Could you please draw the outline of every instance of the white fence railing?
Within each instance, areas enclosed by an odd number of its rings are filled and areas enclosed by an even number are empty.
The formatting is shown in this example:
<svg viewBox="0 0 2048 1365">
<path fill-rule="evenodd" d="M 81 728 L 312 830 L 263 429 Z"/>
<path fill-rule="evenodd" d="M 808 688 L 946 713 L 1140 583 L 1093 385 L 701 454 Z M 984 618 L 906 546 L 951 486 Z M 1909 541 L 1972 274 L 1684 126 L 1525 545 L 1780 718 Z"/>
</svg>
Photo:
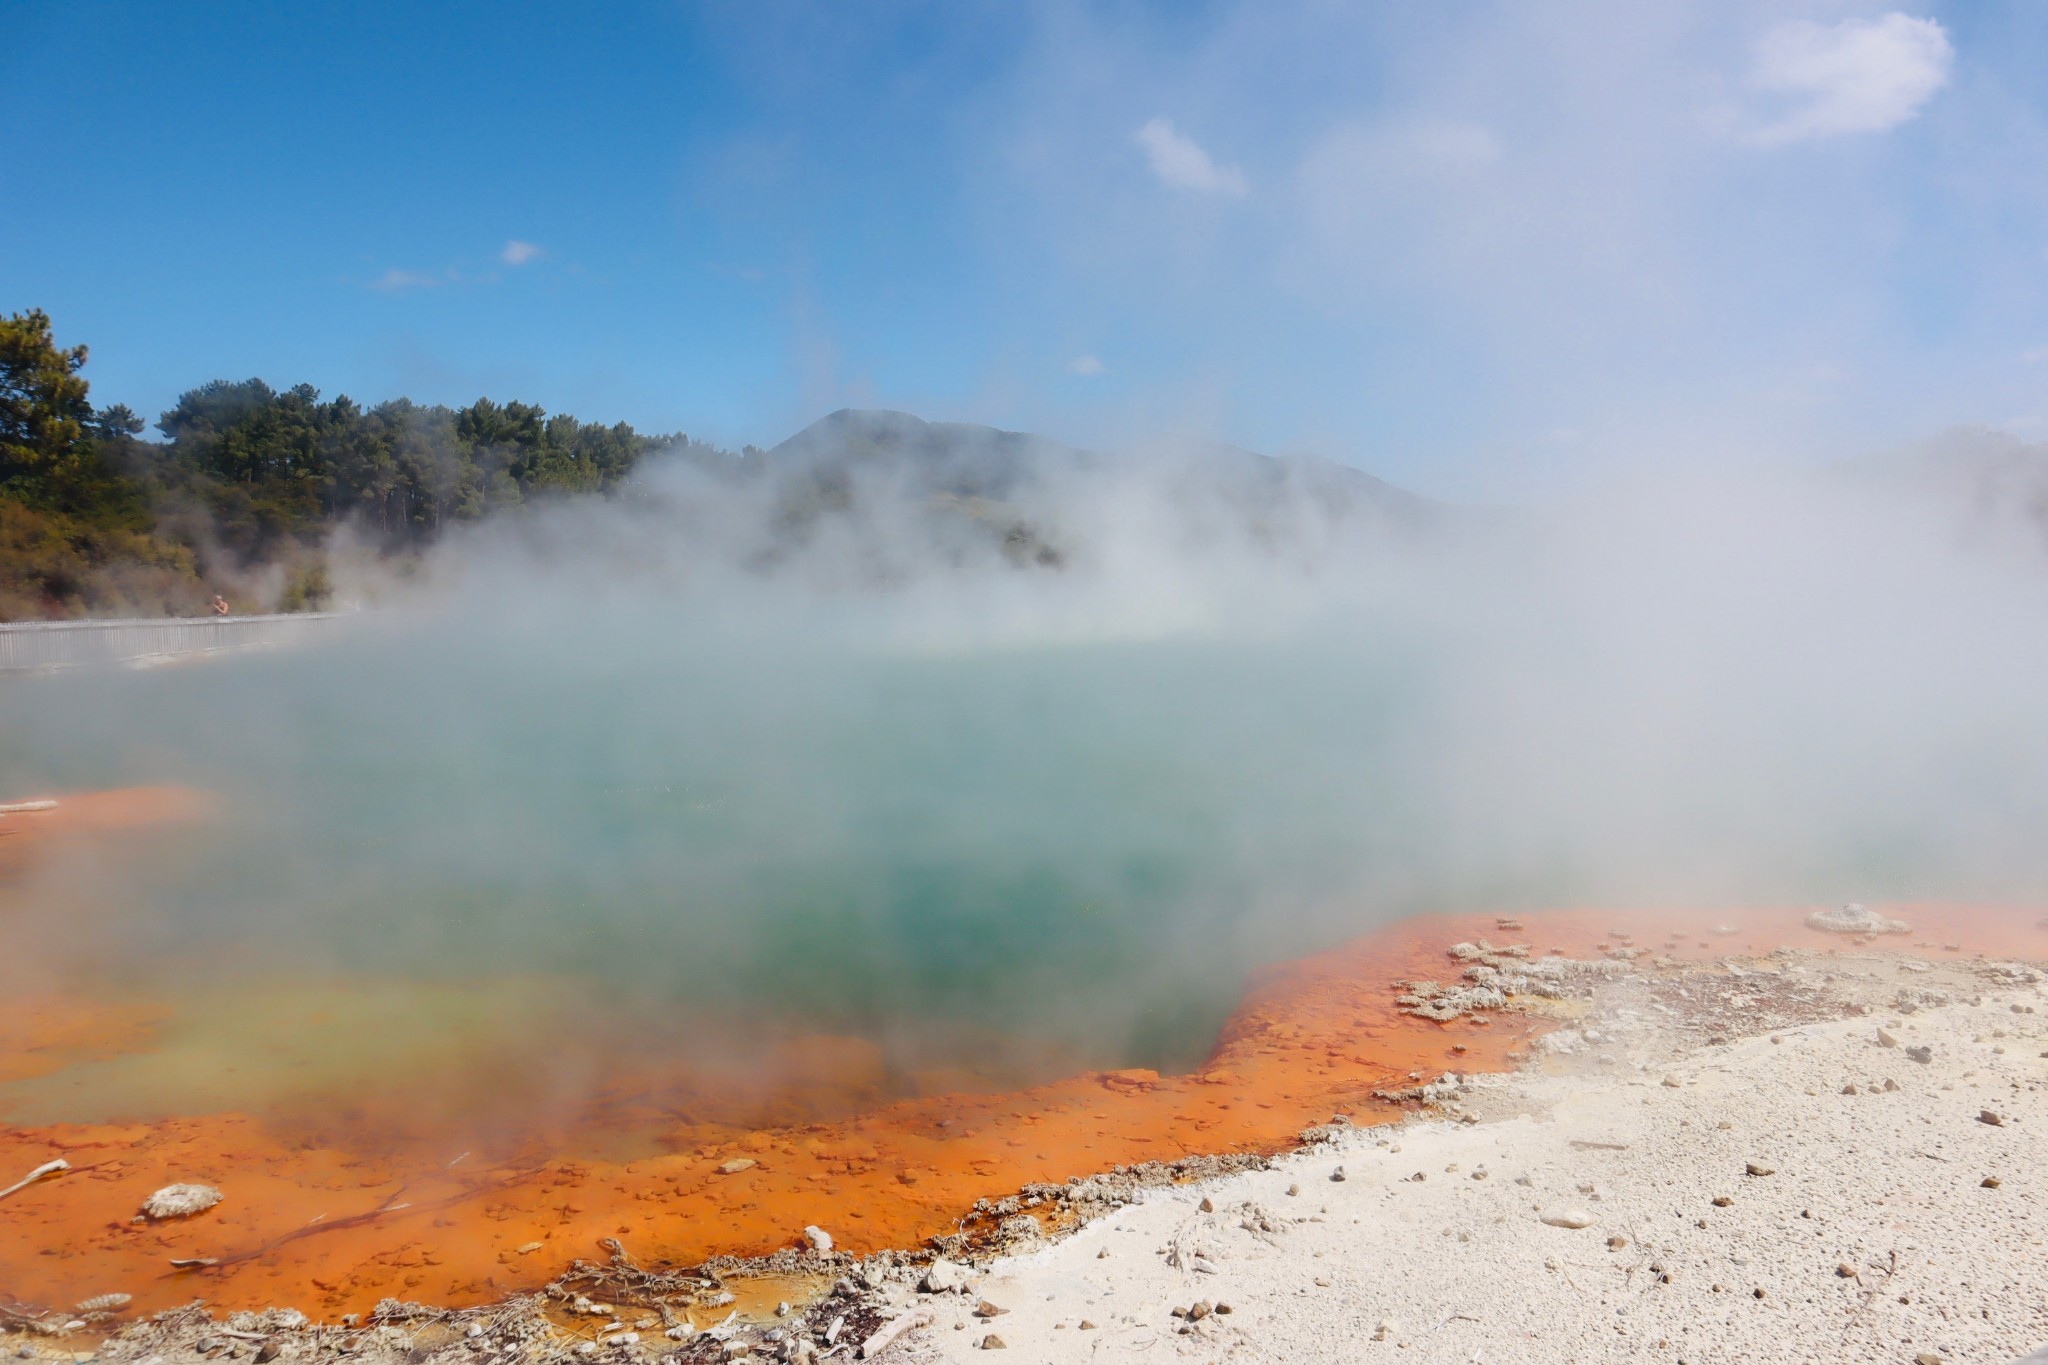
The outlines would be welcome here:
<svg viewBox="0 0 2048 1365">
<path fill-rule="evenodd" d="M 260 646 L 293 644 L 304 641 L 348 613 L 301 613 L 276 615 L 0 623 L 0 673 L 141 662 Z"/>
</svg>

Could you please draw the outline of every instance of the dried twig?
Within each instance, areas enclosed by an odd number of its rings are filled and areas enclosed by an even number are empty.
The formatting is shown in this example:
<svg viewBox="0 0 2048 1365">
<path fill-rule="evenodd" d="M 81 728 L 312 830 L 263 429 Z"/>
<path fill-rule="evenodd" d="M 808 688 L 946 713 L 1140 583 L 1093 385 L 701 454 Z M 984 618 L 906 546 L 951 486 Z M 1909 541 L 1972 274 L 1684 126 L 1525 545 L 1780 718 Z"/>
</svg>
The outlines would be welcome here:
<svg viewBox="0 0 2048 1365">
<path fill-rule="evenodd" d="M 59 1157 L 36 1168 L 25 1177 L 13 1185 L 0 1190 L 0 1199 L 6 1198 L 48 1176 L 70 1170 L 70 1162 Z"/>
</svg>

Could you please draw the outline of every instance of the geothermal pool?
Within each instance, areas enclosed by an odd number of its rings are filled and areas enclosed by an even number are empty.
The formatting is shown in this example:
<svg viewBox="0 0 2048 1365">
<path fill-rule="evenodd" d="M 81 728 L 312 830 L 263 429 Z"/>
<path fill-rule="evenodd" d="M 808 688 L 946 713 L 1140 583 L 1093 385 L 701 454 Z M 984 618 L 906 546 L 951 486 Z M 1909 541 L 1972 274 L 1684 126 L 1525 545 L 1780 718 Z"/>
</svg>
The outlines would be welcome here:
<svg viewBox="0 0 2048 1365">
<path fill-rule="evenodd" d="M 853 1251 L 908 1244 L 951 1230 L 976 1199 L 1127 1162 L 1275 1146 L 1415 1073 L 1499 1064 L 1532 1021 L 1437 1028 L 1395 1014 L 1392 981 L 1443 974 L 1443 946 L 1545 905 L 1611 907 L 1529 921 L 1541 944 L 1590 953 L 1613 929 L 1698 928 L 1733 906 L 2004 896 L 2029 889 L 2011 852 L 2040 804 L 2026 673 L 1983 674 L 1939 733 L 1898 726 L 1925 698 L 1905 690 L 1890 708 L 1802 705 L 1830 691 L 1797 657 L 1709 690 L 1580 660 L 1541 629 L 1408 612 L 1261 619 L 1226 631 L 932 630 L 824 599 L 767 610 L 630 610 L 600 602 L 562 616 L 390 616 L 309 648 L 153 669 L 0 681 L 0 772 L 7 796 L 62 795 L 43 825 L 0 838 L 6 1011 L 0 1070 L 0 1177 L 63 1154 L 76 1171 L 11 1199 L 0 1218 L 0 1291 L 48 1303 L 119 1291 L 150 1307 L 188 1300 L 348 1313 L 387 1295 L 469 1303 L 535 1284 L 614 1237 L 643 1262 L 777 1250 L 815 1222 Z M 141 1194 L 176 1179 L 219 1184 L 229 1201 L 189 1225 L 133 1223 Z"/>
</svg>

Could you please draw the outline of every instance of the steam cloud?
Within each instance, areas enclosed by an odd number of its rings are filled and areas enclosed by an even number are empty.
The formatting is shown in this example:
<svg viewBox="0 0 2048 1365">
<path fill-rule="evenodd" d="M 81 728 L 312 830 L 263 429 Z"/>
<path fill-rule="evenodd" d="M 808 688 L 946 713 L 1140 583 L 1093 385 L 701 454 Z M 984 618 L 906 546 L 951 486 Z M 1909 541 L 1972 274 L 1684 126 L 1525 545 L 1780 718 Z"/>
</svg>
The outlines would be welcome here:
<svg viewBox="0 0 2048 1365">
<path fill-rule="evenodd" d="M 1200 448 L 1106 458 L 977 430 L 848 415 L 744 468 L 658 460 L 618 502 L 565 504 L 451 544 L 394 609 L 367 613 L 323 647 L 154 672 L 10 683 L 4 761 L 18 784 L 190 783 L 223 793 L 229 817 L 170 856 L 61 868 L 44 889 L 39 964 L 220 955 L 268 972 L 359 966 L 443 977 L 562 972 L 597 983 L 619 1011 L 708 1010 L 741 1029 L 774 1019 L 876 1037 L 912 1066 L 1018 1039 L 1067 1061 L 1184 1063 L 1202 1055 L 1249 969 L 1422 909 L 1941 898 L 2026 901 L 2048 892 L 2037 836 L 2048 820 L 2048 589 L 2039 524 L 2011 497 L 1969 498 L 1940 459 L 1795 473 L 1719 469 L 1516 511 L 1435 507 L 1341 469 Z"/>
</svg>

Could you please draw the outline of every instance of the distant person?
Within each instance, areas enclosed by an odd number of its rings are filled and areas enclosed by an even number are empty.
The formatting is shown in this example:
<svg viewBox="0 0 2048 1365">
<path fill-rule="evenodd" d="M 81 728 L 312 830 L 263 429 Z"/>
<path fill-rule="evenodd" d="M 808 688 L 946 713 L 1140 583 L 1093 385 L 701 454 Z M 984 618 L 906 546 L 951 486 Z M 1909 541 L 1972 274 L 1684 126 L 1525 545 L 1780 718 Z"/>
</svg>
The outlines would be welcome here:
<svg viewBox="0 0 2048 1365">
<path fill-rule="evenodd" d="M 213 616 L 224 617 L 230 615 L 230 605 L 223 596 L 216 594 L 212 600 L 211 608 Z"/>
</svg>

